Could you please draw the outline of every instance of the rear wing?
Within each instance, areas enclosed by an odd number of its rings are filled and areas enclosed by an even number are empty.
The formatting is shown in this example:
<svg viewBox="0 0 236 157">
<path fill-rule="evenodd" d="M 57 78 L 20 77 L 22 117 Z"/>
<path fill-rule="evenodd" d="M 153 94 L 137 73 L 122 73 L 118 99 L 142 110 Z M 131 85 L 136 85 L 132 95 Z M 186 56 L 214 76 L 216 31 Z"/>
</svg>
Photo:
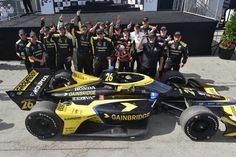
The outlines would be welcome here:
<svg viewBox="0 0 236 157">
<path fill-rule="evenodd" d="M 33 69 L 14 89 L 6 92 L 11 99 L 23 110 L 29 110 L 34 106 L 36 102 L 39 98 L 45 88 L 53 75 L 53 73 L 51 70 L 47 69 Z"/>
</svg>

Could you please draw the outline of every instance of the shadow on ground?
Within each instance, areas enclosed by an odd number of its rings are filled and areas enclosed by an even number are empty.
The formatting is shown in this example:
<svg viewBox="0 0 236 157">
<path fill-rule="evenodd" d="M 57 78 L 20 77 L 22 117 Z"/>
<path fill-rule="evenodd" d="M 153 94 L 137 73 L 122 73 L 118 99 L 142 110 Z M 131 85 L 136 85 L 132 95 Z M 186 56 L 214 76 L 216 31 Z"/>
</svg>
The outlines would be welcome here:
<svg viewBox="0 0 236 157">
<path fill-rule="evenodd" d="M 14 124 L 12 123 L 7 123 L 2 121 L 4 120 L 0 119 L 0 131 L 12 128 L 13 126 L 14 128 Z"/>
<path fill-rule="evenodd" d="M 25 68 L 24 64 L 18 65 L 12 65 L 3 63 L 1 64 L 0 65 L 0 70 L 25 70 Z"/>
<path fill-rule="evenodd" d="M 149 130 L 148 134 L 142 137 L 130 138 L 114 138 L 94 137 L 89 137 L 69 136 L 59 136 L 49 139 L 44 139 L 47 141 L 97 141 L 95 140 L 100 141 L 102 140 L 107 141 L 143 141 L 148 140 L 155 136 L 167 135 L 172 133 L 175 129 L 178 124 L 178 118 L 170 114 L 166 113 L 162 113 L 153 115 L 152 116 L 150 120 Z M 199 142 L 210 143 L 215 142 L 234 143 L 236 142 L 235 138 L 231 137 L 224 137 L 223 134 L 224 131 L 219 130 L 216 134 L 216 135 L 212 137 L 213 138 L 207 141 L 201 141 Z M 188 139 L 188 137 L 184 137 L 183 135 L 184 138 Z M 184 132 L 182 132 L 183 134 L 184 136 Z"/>
<path fill-rule="evenodd" d="M 183 74 L 186 78 L 187 79 L 194 79 L 200 82 L 206 83 L 207 84 L 211 84 L 209 85 L 213 87 L 218 91 L 228 91 L 229 89 L 229 87 L 225 86 L 218 86 L 214 85 L 215 81 L 210 79 L 205 79 L 201 78 L 201 76 L 197 74 L 193 73 L 183 73 Z"/>
<path fill-rule="evenodd" d="M 9 101 L 10 99 L 7 94 L 3 93 L 0 93 L 0 101 Z"/>
</svg>

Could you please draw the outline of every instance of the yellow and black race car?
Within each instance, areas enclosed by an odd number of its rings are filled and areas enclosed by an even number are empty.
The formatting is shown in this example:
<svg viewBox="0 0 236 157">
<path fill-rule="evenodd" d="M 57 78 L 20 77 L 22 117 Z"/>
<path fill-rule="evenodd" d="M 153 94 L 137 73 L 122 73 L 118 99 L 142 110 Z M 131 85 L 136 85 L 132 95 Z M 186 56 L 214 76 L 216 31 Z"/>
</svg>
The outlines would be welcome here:
<svg viewBox="0 0 236 157">
<path fill-rule="evenodd" d="M 161 110 L 161 108 L 170 108 L 180 112 L 180 124 L 187 136 L 194 140 L 204 140 L 209 139 L 217 132 L 220 119 L 226 126 L 225 136 L 236 136 L 236 102 L 227 97 L 220 96 L 214 88 L 192 79 L 186 81 L 182 75 L 175 71 L 166 72 L 161 79 L 164 83 L 154 80 L 147 76 L 142 74 L 126 72 L 116 72 L 111 69 L 106 70 L 100 78 L 88 75 L 78 72 L 59 71 L 55 73 L 47 69 L 33 70 L 12 90 L 7 92 L 10 98 L 23 110 L 31 110 L 26 118 L 25 123 L 27 130 L 33 135 L 39 138 L 47 138 L 52 137 L 58 134 L 67 135 L 90 136 L 117 137 L 134 137 L 146 134 L 148 129 L 148 121 L 154 110 Z"/>
</svg>

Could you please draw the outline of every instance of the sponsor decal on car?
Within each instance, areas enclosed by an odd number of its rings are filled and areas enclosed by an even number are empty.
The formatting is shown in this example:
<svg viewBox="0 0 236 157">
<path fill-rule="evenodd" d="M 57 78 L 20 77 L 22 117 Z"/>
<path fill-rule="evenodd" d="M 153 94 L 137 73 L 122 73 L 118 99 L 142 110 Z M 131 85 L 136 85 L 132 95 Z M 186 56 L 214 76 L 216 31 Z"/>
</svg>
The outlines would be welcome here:
<svg viewBox="0 0 236 157">
<path fill-rule="evenodd" d="M 92 100 L 96 97 L 94 96 L 85 96 L 83 97 L 72 97 L 72 100 L 75 101 L 80 101 L 83 100 L 81 101 L 86 100 Z"/>
<path fill-rule="evenodd" d="M 39 73 L 37 71 L 33 70 L 27 75 L 27 77 L 23 80 L 16 86 L 14 90 L 19 91 L 21 92 L 17 92 L 17 95 L 21 95 L 22 94 L 22 90 L 23 92 L 32 82 L 37 76 Z"/>
<path fill-rule="evenodd" d="M 81 96 L 91 96 L 96 95 L 96 90 L 88 90 L 90 91 L 86 91 L 74 92 L 69 92 L 64 94 L 64 96 L 74 97 Z"/>
<path fill-rule="evenodd" d="M 37 84 L 35 88 L 34 87 L 33 91 L 36 96 L 37 94 L 44 83 L 49 77 L 49 75 L 45 75 Z"/>
<path fill-rule="evenodd" d="M 86 90 L 93 90 L 97 89 L 93 86 L 79 86 L 81 87 L 77 87 L 76 86 L 75 91 Z"/>
<path fill-rule="evenodd" d="M 107 113 L 106 116 L 104 113 L 104 118 L 111 118 L 113 120 L 128 121 L 142 120 L 149 117 L 150 116 L 150 112 L 147 113 L 134 115 L 128 115 L 116 114 L 112 114 L 112 115 L 108 117 Z"/>
</svg>

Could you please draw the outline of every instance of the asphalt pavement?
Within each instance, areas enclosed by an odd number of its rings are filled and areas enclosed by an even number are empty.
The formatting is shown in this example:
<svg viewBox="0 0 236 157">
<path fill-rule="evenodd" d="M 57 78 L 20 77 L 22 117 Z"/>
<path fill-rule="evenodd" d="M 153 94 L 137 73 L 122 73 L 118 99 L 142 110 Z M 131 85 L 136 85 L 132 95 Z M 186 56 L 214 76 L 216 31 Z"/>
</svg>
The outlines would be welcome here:
<svg viewBox="0 0 236 157">
<path fill-rule="evenodd" d="M 224 125 L 221 124 L 218 132 L 211 140 L 203 142 L 195 142 L 190 140 L 183 132 L 178 124 L 178 119 L 173 115 L 165 113 L 158 114 L 151 117 L 149 133 L 144 138 L 130 139 L 98 138 L 64 137 L 57 137 L 47 140 L 40 140 L 33 136 L 26 130 L 24 122 L 25 118 L 28 113 L 27 111 L 21 111 L 16 104 L 9 99 L 5 93 L 5 91 L 12 89 L 27 75 L 24 65 L 17 61 L 13 61 L 9 62 L 5 61 L 0 61 L 0 146 L 0 157 L 43 157 L 115 157 L 142 157 L 146 156 L 153 157 L 183 157 L 187 156 L 194 157 L 231 157 L 235 156 L 236 150 L 236 138 L 222 137 L 222 132 L 225 130 Z M 220 59 L 214 56 L 207 57 L 190 57 L 185 67 L 180 70 L 188 78 L 193 78 L 214 85 L 219 92 L 224 95 L 236 98 L 236 56 L 230 61 Z"/>
</svg>

